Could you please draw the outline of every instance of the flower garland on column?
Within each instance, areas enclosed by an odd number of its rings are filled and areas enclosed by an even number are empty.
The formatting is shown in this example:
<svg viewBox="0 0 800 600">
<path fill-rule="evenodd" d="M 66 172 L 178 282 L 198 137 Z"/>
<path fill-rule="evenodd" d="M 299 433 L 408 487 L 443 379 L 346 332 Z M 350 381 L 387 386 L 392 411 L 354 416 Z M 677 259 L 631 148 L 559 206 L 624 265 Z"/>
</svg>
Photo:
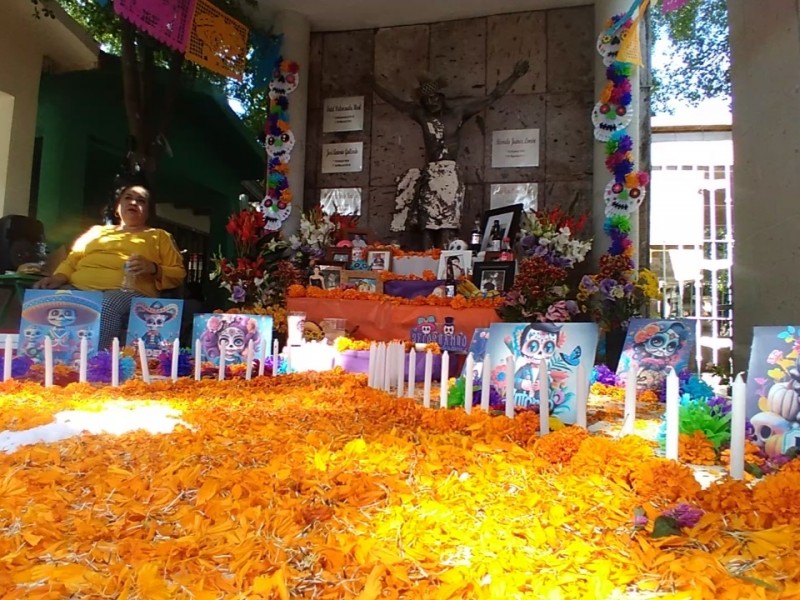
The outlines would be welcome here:
<svg viewBox="0 0 800 600">
<path fill-rule="evenodd" d="M 288 110 L 289 106 L 288 95 L 296 89 L 299 82 L 299 68 L 297 63 L 279 57 L 276 63 L 269 89 L 269 113 L 265 129 L 265 145 L 268 162 L 265 197 L 261 203 L 261 209 L 265 217 L 265 228 L 269 231 L 278 231 L 283 223 L 291 213 L 293 196 L 288 184 L 289 163 L 295 142 L 295 138 L 290 126 Z"/>
</svg>

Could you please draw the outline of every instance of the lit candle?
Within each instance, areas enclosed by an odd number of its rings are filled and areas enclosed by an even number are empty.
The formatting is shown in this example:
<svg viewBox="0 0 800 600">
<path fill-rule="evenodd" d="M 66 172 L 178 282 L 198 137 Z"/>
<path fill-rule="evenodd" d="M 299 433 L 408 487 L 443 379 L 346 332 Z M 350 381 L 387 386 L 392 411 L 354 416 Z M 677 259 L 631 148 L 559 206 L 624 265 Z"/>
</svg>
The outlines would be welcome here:
<svg viewBox="0 0 800 600">
<path fill-rule="evenodd" d="M 740 480 L 744 477 L 744 460 L 745 440 L 746 418 L 746 384 L 740 372 L 737 376 L 732 386 L 731 438 L 730 447 L 730 478 Z"/>
<path fill-rule="evenodd" d="M 278 340 L 273 341 L 272 357 L 273 355 L 272 370 L 272 375 L 275 376 L 279 373 L 279 344 Z"/>
<path fill-rule="evenodd" d="M 666 422 L 665 455 L 668 460 L 678 460 L 679 452 L 679 415 L 680 405 L 679 378 L 673 369 L 670 369 L 666 379 Z"/>
<path fill-rule="evenodd" d="M 489 353 L 486 353 L 484 357 L 482 378 L 481 387 L 481 409 L 485 412 L 489 411 L 491 380 L 491 357 Z"/>
<path fill-rule="evenodd" d="M 588 393 L 586 369 L 582 361 L 578 367 L 576 375 L 576 425 L 587 430 L 587 415 Z"/>
<path fill-rule="evenodd" d="M 408 365 L 408 387 L 407 396 L 411 398 L 415 398 L 415 388 L 416 366 L 416 350 L 412 347 L 409 353 Z"/>
<path fill-rule="evenodd" d="M 248 343 L 246 354 L 247 365 L 246 366 L 246 380 L 252 380 L 252 370 L 254 358 L 254 348 L 253 341 L 251 338 Z"/>
<path fill-rule="evenodd" d="M 4 349 L 4 362 L 3 381 L 9 381 L 12 377 L 13 345 L 12 335 L 6 333 Z"/>
<path fill-rule="evenodd" d="M 449 352 L 445 351 L 442 355 L 441 365 L 440 386 L 440 408 L 446 409 L 448 406 L 449 370 Z"/>
<path fill-rule="evenodd" d="M 549 410 L 549 395 L 550 389 L 548 367 L 547 362 L 542 362 L 539 367 L 539 400 L 540 432 L 540 436 L 544 436 L 550 433 L 549 422 L 550 415 Z"/>
<path fill-rule="evenodd" d="M 397 397 L 399 398 L 403 397 L 405 374 L 405 349 L 403 344 L 399 342 L 397 349 Z"/>
<path fill-rule="evenodd" d="M 82 337 L 80 341 L 79 368 L 79 382 L 84 384 L 87 380 L 87 373 L 88 351 L 88 340 L 86 337 Z"/>
<path fill-rule="evenodd" d="M 428 350 L 425 357 L 424 389 L 423 396 L 423 405 L 426 409 L 431 407 L 431 385 L 433 365 L 433 357 L 432 352 Z"/>
<path fill-rule="evenodd" d="M 173 342 L 172 354 L 171 371 L 171 378 L 174 383 L 178 380 L 178 371 L 180 352 L 179 344 L 179 340 L 177 337 Z"/>
<path fill-rule="evenodd" d="M 473 393 L 474 382 L 473 380 L 474 360 L 473 353 L 469 353 L 466 358 L 465 375 L 465 384 L 464 407 L 465 412 L 469 415 L 472 411 Z"/>
<path fill-rule="evenodd" d="M 513 419 L 515 414 L 515 388 L 514 384 L 515 366 L 515 360 L 513 356 L 509 356 L 506 361 L 505 411 L 505 416 L 509 418 Z"/>
<path fill-rule="evenodd" d="M 45 387 L 51 387 L 53 384 L 53 363 L 52 340 L 49 336 L 45 336 L 44 341 L 44 351 L 45 373 Z"/>
<path fill-rule="evenodd" d="M 111 376 L 111 383 L 114 388 L 119 386 L 120 346 L 119 339 L 115 337 L 112 341 L 112 353 Z"/>
<path fill-rule="evenodd" d="M 621 435 L 629 435 L 634 433 L 634 428 L 636 416 L 636 407 L 637 375 L 638 367 L 635 362 L 631 362 L 626 375 L 625 384 L 625 392 L 624 417 Z"/>
<path fill-rule="evenodd" d="M 148 361 L 145 348 L 144 341 L 140 339 L 138 345 L 141 366 L 142 374 L 142 380 L 146 383 L 151 383 Z"/>
</svg>

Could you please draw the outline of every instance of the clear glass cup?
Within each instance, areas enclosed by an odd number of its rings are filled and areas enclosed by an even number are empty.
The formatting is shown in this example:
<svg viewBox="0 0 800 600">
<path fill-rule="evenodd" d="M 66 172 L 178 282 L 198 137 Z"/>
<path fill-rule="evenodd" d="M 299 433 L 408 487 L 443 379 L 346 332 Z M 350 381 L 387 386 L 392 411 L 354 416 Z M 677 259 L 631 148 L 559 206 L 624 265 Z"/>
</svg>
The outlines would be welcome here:
<svg viewBox="0 0 800 600">
<path fill-rule="evenodd" d="M 121 287 L 121 291 L 134 291 L 136 288 L 136 274 L 131 271 L 130 270 L 129 260 L 126 260 L 124 264 L 123 271 L 123 277 Z"/>
</svg>

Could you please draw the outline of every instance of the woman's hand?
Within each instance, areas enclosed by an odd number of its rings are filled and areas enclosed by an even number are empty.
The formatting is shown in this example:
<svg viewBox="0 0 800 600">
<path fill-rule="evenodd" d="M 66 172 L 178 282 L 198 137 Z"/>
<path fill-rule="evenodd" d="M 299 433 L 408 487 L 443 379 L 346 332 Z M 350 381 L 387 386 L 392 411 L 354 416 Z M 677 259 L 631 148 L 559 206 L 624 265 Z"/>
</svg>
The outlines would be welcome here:
<svg viewBox="0 0 800 600">
<path fill-rule="evenodd" d="M 133 254 L 127 261 L 127 270 L 137 276 L 155 276 L 157 273 L 157 264 L 139 255 Z"/>
<path fill-rule="evenodd" d="M 36 289 L 56 289 L 66 285 L 69 281 L 67 276 L 59 273 L 48 277 L 43 278 L 34 283 L 32 287 Z"/>
</svg>

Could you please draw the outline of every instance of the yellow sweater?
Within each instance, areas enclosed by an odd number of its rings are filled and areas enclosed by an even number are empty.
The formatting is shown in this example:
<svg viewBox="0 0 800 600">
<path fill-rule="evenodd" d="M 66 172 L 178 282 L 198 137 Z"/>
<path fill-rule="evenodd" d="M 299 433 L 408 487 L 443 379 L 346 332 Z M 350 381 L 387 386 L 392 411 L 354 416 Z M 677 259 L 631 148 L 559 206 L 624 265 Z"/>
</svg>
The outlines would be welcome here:
<svg viewBox="0 0 800 600">
<path fill-rule="evenodd" d="M 137 254 L 157 264 L 160 269 L 158 279 L 154 276 L 142 275 L 135 277 L 135 289 L 146 296 L 157 297 L 159 291 L 179 287 L 186 275 L 182 258 L 171 235 L 164 230 L 153 228 L 135 232 L 122 231 L 113 226 L 94 226 L 76 241 L 70 253 L 54 272 L 68 277 L 70 284 L 81 290 L 112 290 L 121 288 L 124 274 L 124 264 L 131 255 Z"/>
</svg>

